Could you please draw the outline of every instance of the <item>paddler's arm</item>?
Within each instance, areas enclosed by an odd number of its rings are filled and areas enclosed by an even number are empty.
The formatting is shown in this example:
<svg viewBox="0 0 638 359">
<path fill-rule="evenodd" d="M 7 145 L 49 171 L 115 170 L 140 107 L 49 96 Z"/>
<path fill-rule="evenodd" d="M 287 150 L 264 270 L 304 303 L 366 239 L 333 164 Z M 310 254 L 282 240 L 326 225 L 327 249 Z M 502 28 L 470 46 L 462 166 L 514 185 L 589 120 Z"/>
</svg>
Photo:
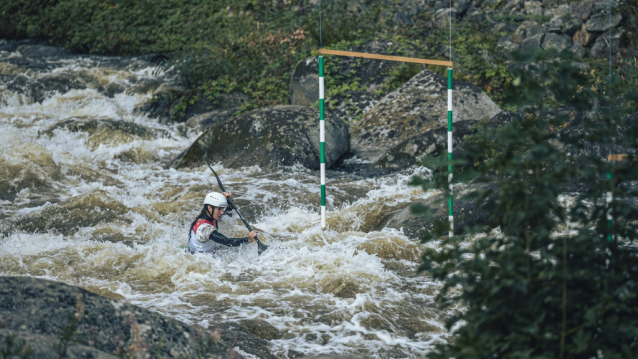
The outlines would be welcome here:
<svg viewBox="0 0 638 359">
<path fill-rule="evenodd" d="M 250 243 L 254 241 L 254 237 L 257 235 L 257 231 L 250 232 L 249 237 L 237 238 L 229 238 L 215 230 L 210 234 L 209 239 L 214 241 L 214 242 L 222 244 L 227 246 L 236 247 L 246 243 Z"/>
</svg>

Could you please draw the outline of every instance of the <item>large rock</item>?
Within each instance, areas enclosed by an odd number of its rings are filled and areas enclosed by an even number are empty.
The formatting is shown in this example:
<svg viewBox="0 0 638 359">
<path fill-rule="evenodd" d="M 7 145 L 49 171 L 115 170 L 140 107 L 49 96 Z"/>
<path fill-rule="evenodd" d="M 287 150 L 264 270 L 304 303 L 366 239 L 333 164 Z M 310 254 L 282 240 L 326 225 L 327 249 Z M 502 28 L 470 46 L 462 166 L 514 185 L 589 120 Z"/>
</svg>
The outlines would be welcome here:
<svg viewBox="0 0 638 359">
<path fill-rule="evenodd" d="M 529 51 L 533 51 L 541 47 L 541 45 L 543 41 L 545 35 L 543 34 L 539 34 L 527 38 L 521 43 L 520 50 L 522 52 Z"/>
<path fill-rule="evenodd" d="M 291 76 L 290 95 L 290 104 L 300 106 L 310 106 L 319 100 L 319 86 L 318 65 L 318 61 L 317 57 L 309 57 L 299 62 L 296 66 Z"/>
<path fill-rule="evenodd" d="M 563 29 L 563 33 L 564 33 L 570 36 L 574 36 L 575 33 L 581 29 L 583 25 L 583 21 L 579 18 L 574 18 L 567 20 Z"/>
<path fill-rule="evenodd" d="M 571 40 L 568 36 L 564 35 L 560 35 L 555 33 L 547 33 L 544 37 L 542 45 L 543 49 L 547 50 L 551 49 L 555 49 L 559 51 L 565 50 L 570 48 L 572 44 Z"/>
<path fill-rule="evenodd" d="M 379 229 L 386 227 L 400 230 L 402 229 L 405 235 L 413 239 L 420 239 L 426 232 L 434 229 L 437 222 L 448 222 L 448 199 L 446 194 L 442 193 L 438 193 L 427 198 L 421 201 L 412 203 L 394 211 L 379 225 Z M 490 217 L 490 213 L 477 204 L 476 200 L 468 197 L 468 195 L 476 191 L 484 191 L 491 190 L 497 192 L 499 187 L 495 184 L 489 184 L 482 183 L 478 184 L 466 184 L 454 186 L 454 230 L 457 235 L 464 232 L 465 226 L 486 226 L 492 228 L 498 225 L 497 221 Z M 429 207 L 432 211 L 431 215 L 416 215 L 411 212 L 411 205 L 425 206 Z M 492 194 L 493 199 L 497 194 Z"/>
<path fill-rule="evenodd" d="M 570 13 L 572 17 L 578 18 L 582 20 L 582 21 L 586 21 L 589 17 L 591 13 L 593 7 L 595 3 L 595 0 L 585 0 L 581 1 L 573 2 L 570 6 Z"/>
<path fill-rule="evenodd" d="M 438 27 L 444 30 L 449 30 L 450 24 L 451 22 L 453 27 L 460 13 L 456 8 L 452 7 L 452 8 L 441 9 L 435 14 L 433 23 Z"/>
<path fill-rule="evenodd" d="M 582 58 L 585 56 L 586 52 L 585 48 L 578 42 L 574 42 L 570 49 L 570 50 L 576 57 L 577 58 Z"/>
<path fill-rule="evenodd" d="M 364 160 L 375 161 L 391 148 L 413 136 L 447 124 L 447 82 L 444 78 L 429 70 L 424 70 L 393 92 L 384 97 L 377 105 L 365 114 L 351 133 L 351 151 Z M 453 107 L 453 121 L 489 119 L 501 112 L 500 108 L 484 93 L 473 84 L 466 82 L 456 82 L 454 86 Z"/>
<path fill-rule="evenodd" d="M 28 332 L 16 330 L 4 329 L 0 328 L 0 352 L 5 354 L 7 358 L 27 358 L 50 359 L 58 359 L 62 357 L 69 359 L 82 359 L 86 358 L 103 359 L 116 359 L 120 357 L 101 351 L 86 345 L 74 342 L 69 343 L 64 351 L 65 356 L 62 356 L 63 349 L 59 347 L 59 339 L 56 337 L 36 334 Z M 31 356 L 26 354 L 31 352 Z"/>
<path fill-rule="evenodd" d="M 525 39 L 544 34 L 546 30 L 545 26 L 539 25 L 533 21 L 525 21 L 518 27 L 512 37 L 511 41 L 518 44 L 522 44 Z"/>
<path fill-rule="evenodd" d="M 585 24 L 587 31 L 592 32 L 603 32 L 615 27 L 621 22 L 623 17 L 622 14 L 612 14 L 611 19 L 611 25 L 608 14 L 603 13 L 599 13 L 591 17 Z"/>
<path fill-rule="evenodd" d="M 215 162 L 221 161 L 225 167 L 231 168 L 257 165 L 263 168 L 270 168 L 282 165 L 289 166 L 298 163 L 308 168 L 318 169 L 320 164 L 319 143 L 319 111 L 315 108 L 296 106 L 274 106 L 251 111 L 214 125 L 208 129 L 186 150 L 169 165 L 176 168 L 200 165 L 207 158 Z M 328 168 L 348 149 L 348 129 L 343 121 L 328 116 L 325 120 L 326 164 Z"/>
<path fill-rule="evenodd" d="M 136 306 L 97 295 L 80 288 L 57 282 L 29 277 L 0 277 L 0 317 L 5 328 L 0 332 L 0 336 L 12 334 L 21 339 L 33 348 L 56 348 L 54 353 L 46 353 L 38 358 L 58 358 L 65 357 L 62 353 L 63 346 L 57 346 L 65 343 L 64 336 L 65 330 L 69 335 L 66 341 L 69 345 L 66 357 L 99 358 L 111 358 L 115 355 L 129 357 L 146 357 L 145 354 L 168 358 L 195 357 L 197 347 L 202 348 L 209 344 L 208 357 L 217 358 L 234 358 L 238 354 L 219 340 L 219 336 L 199 330 L 189 325 Z"/>
<path fill-rule="evenodd" d="M 610 45 L 612 53 L 617 53 L 620 48 L 620 45 L 624 37 L 624 30 L 620 29 L 620 30 L 613 32 L 610 39 L 609 34 L 605 33 L 600 35 L 596 40 L 594 44 L 590 50 L 590 57 L 599 59 L 608 58 Z"/>
<path fill-rule="evenodd" d="M 326 84 L 325 91 L 326 111 L 330 111 L 332 116 L 352 124 L 381 97 L 377 92 L 387 80 L 390 72 L 398 63 L 386 61 L 335 56 L 324 56 L 324 64 Z M 318 62 L 317 57 L 309 57 L 299 62 L 292 73 L 290 89 L 290 104 L 300 106 L 310 106 L 317 103 L 319 98 L 318 73 Z M 376 40 L 359 45 L 352 46 L 347 50 L 357 52 L 405 56 L 409 56 L 408 52 L 392 41 L 382 41 Z M 357 86 L 351 90 L 341 90 L 338 95 L 332 95 L 328 83 L 332 83 L 338 86 L 347 85 L 349 86 L 356 81 Z"/>
<path fill-rule="evenodd" d="M 438 128 L 427 131 L 426 133 L 417 135 L 409 138 L 390 150 L 374 163 L 378 167 L 399 168 L 407 168 L 417 164 L 418 160 L 426 156 L 436 156 L 447 149 L 447 126 L 443 126 Z M 453 148 L 457 148 L 458 145 L 464 141 L 465 137 L 472 132 L 471 130 L 477 121 L 472 120 L 454 122 L 453 131 Z"/>
</svg>

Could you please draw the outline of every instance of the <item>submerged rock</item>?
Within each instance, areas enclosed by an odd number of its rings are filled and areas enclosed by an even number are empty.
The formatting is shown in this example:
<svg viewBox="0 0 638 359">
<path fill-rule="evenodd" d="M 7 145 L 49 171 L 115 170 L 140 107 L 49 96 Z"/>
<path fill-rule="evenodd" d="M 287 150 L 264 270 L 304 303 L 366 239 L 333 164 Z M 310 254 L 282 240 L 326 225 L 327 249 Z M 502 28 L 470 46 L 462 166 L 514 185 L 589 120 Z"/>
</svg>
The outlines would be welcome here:
<svg viewBox="0 0 638 359">
<path fill-rule="evenodd" d="M 298 163 L 310 169 L 318 169 L 320 164 L 319 145 L 319 109 L 297 106 L 276 106 L 263 108 L 246 113 L 214 125 L 207 130 L 186 150 L 169 165 L 176 168 L 195 166 L 203 164 L 205 159 L 216 162 L 221 161 L 225 167 L 236 168 L 257 165 L 263 168 L 273 168 L 281 165 L 290 166 Z M 329 168 L 348 148 L 348 130 L 346 124 L 329 116 L 325 119 L 326 167 Z"/>
<path fill-rule="evenodd" d="M 197 349 L 205 349 L 209 358 L 234 358 L 239 356 L 230 347 L 221 341 L 219 332 L 207 332 L 178 321 L 127 303 L 106 298 L 87 291 L 81 288 L 57 282 L 29 277 L 0 277 L 0 317 L 6 328 L 0 332 L 0 336 L 11 334 L 25 341 L 25 344 L 40 351 L 44 348 L 54 349 L 53 353 L 49 352 L 37 358 L 63 358 L 62 351 L 64 343 L 68 343 L 67 357 L 77 357 L 112 358 L 113 355 L 131 357 L 145 357 L 149 355 L 168 358 L 195 357 Z M 64 340 L 65 331 L 70 335 Z"/>
<path fill-rule="evenodd" d="M 447 124 L 447 83 L 446 79 L 429 70 L 424 70 L 396 90 L 385 97 L 374 107 L 364 115 L 352 132 L 351 137 L 351 151 L 362 159 L 376 161 L 386 152 L 408 138 Z M 454 121 L 489 119 L 501 112 L 500 108 L 484 93 L 476 86 L 467 82 L 454 82 L 453 107 Z"/>
</svg>

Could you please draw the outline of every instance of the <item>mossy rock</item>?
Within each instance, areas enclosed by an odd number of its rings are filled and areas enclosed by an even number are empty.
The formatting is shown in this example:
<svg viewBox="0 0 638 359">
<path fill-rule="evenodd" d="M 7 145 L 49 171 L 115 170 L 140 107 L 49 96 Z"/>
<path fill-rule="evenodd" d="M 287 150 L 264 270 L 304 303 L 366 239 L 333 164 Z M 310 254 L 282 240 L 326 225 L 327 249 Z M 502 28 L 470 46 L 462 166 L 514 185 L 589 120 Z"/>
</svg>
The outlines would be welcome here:
<svg viewBox="0 0 638 359">
<path fill-rule="evenodd" d="M 432 71 L 423 70 L 395 91 L 387 95 L 370 110 L 366 112 L 351 133 L 351 151 L 364 160 L 376 161 L 390 149 L 413 136 L 423 134 L 429 130 L 443 126 L 447 124 L 447 80 Z M 502 111 L 484 92 L 470 82 L 455 82 L 453 98 L 453 122 L 461 121 L 490 119 Z"/>
<path fill-rule="evenodd" d="M 97 295 L 81 288 L 57 282 L 29 277 L 0 277 L 0 317 L 6 325 L 5 332 L 0 331 L 0 335 L 12 334 L 33 348 L 52 344 L 39 342 L 50 340 L 59 343 L 65 330 L 72 330 L 67 357 L 80 357 L 75 354 L 83 352 L 94 354 L 81 357 L 110 358 L 114 355 L 130 357 L 195 358 L 197 348 L 203 348 L 208 345 L 206 358 L 234 358 L 239 356 L 217 336 L 202 330 L 143 308 Z M 74 330 L 72 323 L 77 320 Z"/>
<path fill-rule="evenodd" d="M 251 111 L 216 124 L 208 129 L 186 150 L 169 165 L 176 168 L 199 166 L 206 160 L 213 162 L 221 162 L 225 167 L 234 168 L 256 165 L 262 168 L 269 168 L 299 164 L 311 169 L 320 169 L 319 134 L 319 111 L 315 108 L 296 106 L 274 106 Z M 326 167 L 329 168 L 348 148 L 348 128 L 341 120 L 329 117 L 325 121 Z"/>
</svg>

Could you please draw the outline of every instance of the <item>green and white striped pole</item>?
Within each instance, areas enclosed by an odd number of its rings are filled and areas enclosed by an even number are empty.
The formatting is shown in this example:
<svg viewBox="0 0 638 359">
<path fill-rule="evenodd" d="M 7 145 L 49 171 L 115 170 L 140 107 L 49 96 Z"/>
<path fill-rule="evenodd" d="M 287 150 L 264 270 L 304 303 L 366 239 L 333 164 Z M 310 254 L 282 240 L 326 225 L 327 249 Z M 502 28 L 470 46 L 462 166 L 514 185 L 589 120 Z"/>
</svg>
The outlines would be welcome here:
<svg viewBox="0 0 638 359">
<path fill-rule="evenodd" d="M 613 194 L 612 190 L 607 192 L 606 205 L 607 208 L 606 215 L 608 223 L 608 232 L 607 239 L 610 243 L 613 239 L 613 223 L 612 208 L 611 208 L 613 200 Z M 607 178 L 610 184 L 610 188 L 614 189 L 613 188 L 612 173 L 608 171 Z"/>
<path fill-rule="evenodd" d="M 448 121 L 448 184 L 450 192 L 449 199 L 449 223 L 450 227 L 449 234 L 450 238 L 454 235 L 453 214 L 453 187 L 452 183 L 453 177 L 453 168 L 452 164 L 453 156 L 453 112 L 452 108 L 453 84 L 453 72 L 452 68 L 448 68 L 448 77 L 447 81 L 448 87 L 448 114 L 447 112 Z"/>
<path fill-rule="evenodd" d="M 323 57 L 319 56 L 318 60 L 319 68 L 319 99 L 320 121 L 320 161 L 321 183 L 321 229 L 326 230 L 326 211 L 325 188 L 325 132 L 324 109 L 324 68 Z"/>
</svg>

